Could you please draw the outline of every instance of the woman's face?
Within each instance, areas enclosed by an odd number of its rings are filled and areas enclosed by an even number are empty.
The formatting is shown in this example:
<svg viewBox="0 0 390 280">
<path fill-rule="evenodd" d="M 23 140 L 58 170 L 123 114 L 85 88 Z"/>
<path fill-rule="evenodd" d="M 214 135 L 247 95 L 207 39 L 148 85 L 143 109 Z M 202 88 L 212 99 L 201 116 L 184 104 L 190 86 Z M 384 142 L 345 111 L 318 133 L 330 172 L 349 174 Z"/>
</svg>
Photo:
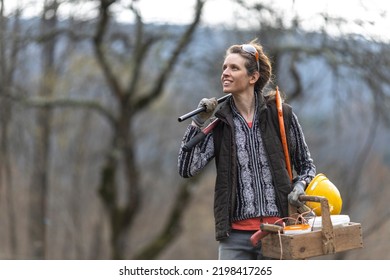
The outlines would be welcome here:
<svg viewBox="0 0 390 280">
<path fill-rule="evenodd" d="M 222 70 L 221 81 L 224 93 L 231 93 L 233 94 L 245 92 L 249 90 L 253 93 L 253 88 L 256 81 L 257 80 L 254 75 L 248 76 L 247 70 L 245 66 L 246 59 L 239 54 L 233 53 L 227 56 L 223 64 Z"/>
</svg>

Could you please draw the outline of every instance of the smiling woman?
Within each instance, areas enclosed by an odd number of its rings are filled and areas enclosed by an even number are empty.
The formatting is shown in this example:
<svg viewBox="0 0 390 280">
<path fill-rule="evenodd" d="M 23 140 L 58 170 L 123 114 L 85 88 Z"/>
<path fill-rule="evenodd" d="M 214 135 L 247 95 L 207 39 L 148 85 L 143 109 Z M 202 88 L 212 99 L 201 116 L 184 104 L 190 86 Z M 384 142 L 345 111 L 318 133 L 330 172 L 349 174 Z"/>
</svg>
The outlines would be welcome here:
<svg viewBox="0 0 390 280">
<path fill-rule="evenodd" d="M 215 236 L 219 244 L 219 259 L 263 259 L 261 244 L 252 245 L 250 238 L 260 227 L 260 223 L 272 223 L 288 215 L 288 202 L 298 207 L 303 205 L 298 198 L 315 175 L 315 168 L 300 125 L 290 106 L 286 104 L 283 105 L 284 116 L 287 129 L 287 136 L 290 147 L 290 157 L 297 175 L 291 182 L 280 138 L 275 99 L 263 90 L 272 77 L 272 69 L 270 61 L 259 42 L 253 41 L 246 44 L 233 45 L 228 48 L 222 67 L 221 82 L 224 93 L 232 93 L 217 110 L 216 98 L 203 98 L 199 104 L 199 108 L 206 107 L 205 111 L 193 118 L 193 122 L 188 126 L 181 143 L 178 160 L 179 175 L 186 178 L 196 176 L 211 160 L 215 159 L 217 173 L 214 195 Z M 215 118 L 220 120 L 210 133 L 190 150 L 184 149 L 187 143 L 198 136 L 207 120 L 213 116 L 215 110 Z"/>
</svg>

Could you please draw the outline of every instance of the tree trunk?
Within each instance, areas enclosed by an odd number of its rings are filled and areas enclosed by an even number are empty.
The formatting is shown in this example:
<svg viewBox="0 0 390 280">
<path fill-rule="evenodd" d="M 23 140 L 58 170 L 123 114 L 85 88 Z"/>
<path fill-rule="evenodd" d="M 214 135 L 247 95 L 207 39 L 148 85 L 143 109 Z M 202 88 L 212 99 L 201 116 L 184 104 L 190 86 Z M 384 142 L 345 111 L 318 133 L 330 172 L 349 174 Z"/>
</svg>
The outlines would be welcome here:
<svg viewBox="0 0 390 280">
<path fill-rule="evenodd" d="M 49 164 L 50 144 L 51 126 L 50 122 L 52 109 L 48 108 L 37 109 L 37 127 L 35 140 L 34 157 L 34 161 L 32 177 L 30 189 L 30 215 L 29 234 L 31 242 L 31 257 L 34 259 L 46 259 L 46 234 L 47 208 L 47 203 L 49 187 Z M 51 37 L 47 42 L 43 42 L 42 54 L 43 68 L 43 77 L 41 83 L 40 91 L 38 95 L 42 97 L 48 97 L 52 95 L 55 87 L 55 51 L 56 37 Z M 58 4 L 56 0 L 48 0 L 45 4 L 41 22 L 42 35 L 55 28 L 57 23 L 57 14 Z"/>
<path fill-rule="evenodd" d="M 200 0 L 196 2 L 194 19 L 179 39 L 162 69 L 153 83 L 152 89 L 139 97 L 136 97 L 139 87 L 139 78 L 142 73 L 142 68 L 147 52 L 156 40 L 148 38 L 145 33 L 143 21 L 134 1 L 129 5 L 136 18 L 135 43 L 131 76 L 129 77 L 127 86 L 123 86 L 114 70 L 114 65 L 108 58 L 104 37 L 109 34 L 108 28 L 110 20 L 110 7 L 116 0 L 101 0 L 96 32 L 93 40 L 96 59 L 97 59 L 109 88 L 118 103 L 120 109 L 113 132 L 113 136 L 110 153 L 106 157 L 105 164 L 102 169 L 99 193 L 110 218 L 112 255 L 112 259 L 123 259 L 126 247 L 126 240 L 131 238 L 126 234 L 139 210 L 141 201 L 140 192 L 140 182 L 137 162 L 135 156 L 136 145 L 135 140 L 135 133 L 131 127 L 134 115 L 149 105 L 162 94 L 165 85 L 179 57 L 191 40 L 196 28 L 199 24 L 204 1 Z M 125 174 L 126 201 L 122 207 L 118 201 L 118 180 L 117 168 L 122 163 Z"/>
<path fill-rule="evenodd" d="M 133 117 L 125 105 L 122 108 L 118 123 L 115 130 L 112 143 L 111 152 L 106 158 L 106 163 L 102 170 L 101 184 L 99 190 L 100 196 L 110 216 L 111 237 L 112 259 L 123 259 L 125 255 L 126 239 L 131 237 L 125 235 L 135 216 L 140 206 L 139 175 L 137 168 L 137 164 L 134 153 L 133 147 L 135 147 L 134 139 L 130 125 Z M 117 173 L 118 165 L 122 163 L 121 159 L 123 159 L 125 175 L 126 201 L 122 206 L 118 200 L 118 195 L 119 184 L 117 178 L 121 175 Z M 122 105 L 127 103 L 123 101 Z"/>
<path fill-rule="evenodd" d="M 12 110 L 13 104 L 9 98 L 11 94 L 11 90 L 14 86 L 15 82 L 15 72 L 17 68 L 19 55 L 21 47 L 21 39 L 17 36 L 12 36 L 12 39 L 9 38 L 9 34 L 20 34 L 21 26 L 20 21 L 21 13 L 21 9 L 16 9 L 12 26 L 8 26 L 8 20 L 4 15 L 4 1 L 1 0 L 0 5 L 0 63 L 0 125 L 1 129 L 0 134 L 0 147 L 0 196 L 5 198 L 6 209 L 7 213 L 9 234 L 9 243 L 11 251 L 11 258 L 17 255 L 18 248 L 16 224 L 17 224 L 17 217 L 15 209 L 15 200 L 12 176 L 11 156 L 10 149 L 11 148 L 9 135 L 13 117 Z M 4 190 L 4 197 L 1 193 Z"/>
</svg>

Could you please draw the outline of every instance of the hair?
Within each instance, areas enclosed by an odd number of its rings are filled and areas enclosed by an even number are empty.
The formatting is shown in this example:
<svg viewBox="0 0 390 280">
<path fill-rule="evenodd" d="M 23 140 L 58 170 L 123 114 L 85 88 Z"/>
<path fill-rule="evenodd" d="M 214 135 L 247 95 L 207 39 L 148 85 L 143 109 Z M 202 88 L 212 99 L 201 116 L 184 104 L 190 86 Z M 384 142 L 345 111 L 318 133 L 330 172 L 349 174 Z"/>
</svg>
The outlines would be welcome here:
<svg viewBox="0 0 390 280">
<path fill-rule="evenodd" d="M 259 72 L 260 76 L 255 85 L 255 90 L 258 94 L 262 93 L 263 89 L 271 79 L 272 73 L 272 69 L 271 62 L 267 55 L 264 53 L 262 45 L 256 42 L 257 38 L 248 43 L 249 44 L 255 47 L 259 55 Z M 226 56 L 235 53 L 239 54 L 246 59 L 245 67 L 246 67 L 248 75 L 252 75 L 257 69 L 257 63 L 255 57 L 251 54 L 243 50 L 240 45 L 233 45 L 228 48 L 226 52 Z"/>
</svg>

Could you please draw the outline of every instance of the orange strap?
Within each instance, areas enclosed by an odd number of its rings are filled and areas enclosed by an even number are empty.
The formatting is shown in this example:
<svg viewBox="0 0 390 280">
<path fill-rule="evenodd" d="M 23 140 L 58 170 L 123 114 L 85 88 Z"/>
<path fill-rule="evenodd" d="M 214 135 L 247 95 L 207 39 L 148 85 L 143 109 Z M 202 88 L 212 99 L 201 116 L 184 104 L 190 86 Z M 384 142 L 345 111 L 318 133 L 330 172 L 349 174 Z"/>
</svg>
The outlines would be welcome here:
<svg viewBox="0 0 390 280">
<path fill-rule="evenodd" d="M 282 106 L 281 98 L 279 92 L 278 87 L 276 87 L 276 103 L 278 114 L 281 138 L 283 147 L 287 169 L 291 182 L 292 180 L 292 173 L 290 161 L 290 158 L 288 150 L 286 135 L 285 131 Z"/>
</svg>

